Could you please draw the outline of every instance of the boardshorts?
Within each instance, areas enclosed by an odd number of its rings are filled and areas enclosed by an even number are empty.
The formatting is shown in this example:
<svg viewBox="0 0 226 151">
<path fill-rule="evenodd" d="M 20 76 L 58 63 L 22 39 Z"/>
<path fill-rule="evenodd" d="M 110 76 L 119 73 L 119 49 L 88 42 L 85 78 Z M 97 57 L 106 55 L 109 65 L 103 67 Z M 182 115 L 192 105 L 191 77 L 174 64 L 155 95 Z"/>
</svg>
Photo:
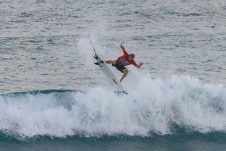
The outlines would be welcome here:
<svg viewBox="0 0 226 151">
<path fill-rule="evenodd" d="M 116 67 L 119 71 L 123 73 L 123 70 L 126 68 L 122 65 L 120 65 L 117 61 L 116 64 L 112 64 L 112 66 Z"/>
</svg>

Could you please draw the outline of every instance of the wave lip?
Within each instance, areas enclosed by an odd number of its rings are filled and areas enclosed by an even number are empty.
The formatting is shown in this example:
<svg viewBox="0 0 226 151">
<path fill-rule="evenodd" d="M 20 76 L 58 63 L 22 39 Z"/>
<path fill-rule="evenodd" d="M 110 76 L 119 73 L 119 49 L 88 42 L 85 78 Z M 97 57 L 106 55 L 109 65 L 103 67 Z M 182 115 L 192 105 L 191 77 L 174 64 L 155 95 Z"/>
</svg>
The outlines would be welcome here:
<svg viewBox="0 0 226 151">
<path fill-rule="evenodd" d="M 31 138 L 37 136 L 63 137 L 72 136 L 92 137 L 109 136 L 118 136 L 122 135 L 131 136 L 149 137 L 153 134 L 162 135 L 168 134 L 173 135 L 184 133 L 194 133 L 192 132 L 205 133 L 220 132 L 225 133 L 226 127 L 225 111 L 226 107 L 226 89 L 223 85 L 203 84 L 197 79 L 187 76 L 181 77 L 176 76 L 166 79 L 158 79 L 144 78 L 140 80 L 135 89 L 129 91 L 129 95 L 119 95 L 106 88 L 101 87 L 91 88 L 88 92 L 76 91 L 63 91 L 55 90 L 32 92 L 27 92 L 0 95 L 0 130 L 3 134 L 19 137 Z"/>
</svg>

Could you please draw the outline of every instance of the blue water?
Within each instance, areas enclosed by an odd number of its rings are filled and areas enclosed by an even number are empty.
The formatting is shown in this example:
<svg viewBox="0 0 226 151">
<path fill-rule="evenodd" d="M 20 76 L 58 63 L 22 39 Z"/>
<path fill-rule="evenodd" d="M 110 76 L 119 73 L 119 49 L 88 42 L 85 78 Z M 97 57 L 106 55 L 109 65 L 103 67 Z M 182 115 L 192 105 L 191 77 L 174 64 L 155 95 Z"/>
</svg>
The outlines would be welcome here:
<svg viewBox="0 0 226 151">
<path fill-rule="evenodd" d="M 158 151 L 167 150 L 224 150 L 226 133 L 226 89 L 225 85 L 226 81 L 226 42 L 226 4 L 225 0 L 194 1 L 190 0 L 174 0 L 170 1 L 160 0 L 153 1 L 149 0 L 133 1 L 92 0 L 76 1 L 32 0 L 28 1 L 16 0 L 0 1 L 0 124 L 0 150 L 6 151 L 10 150 L 69 150 L 99 150 L 129 150 L 133 151 L 144 150 L 154 150 Z M 135 53 L 137 62 L 144 62 L 143 67 L 139 69 L 129 66 L 129 76 L 121 83 L 130 94 L 126 95 L 114 93 L 114 89 L 97 66 L 93 64 L 93 52 L 88 39 L 90 34 L 97 51 L 103 58 L 110 59 L 116 58 L 122 54 L 119 45 L 124 40 L 124 45 L 129 52 Z M 121 73 L 111 67 L 115 75 L 120 79 Z"/>
</svg>

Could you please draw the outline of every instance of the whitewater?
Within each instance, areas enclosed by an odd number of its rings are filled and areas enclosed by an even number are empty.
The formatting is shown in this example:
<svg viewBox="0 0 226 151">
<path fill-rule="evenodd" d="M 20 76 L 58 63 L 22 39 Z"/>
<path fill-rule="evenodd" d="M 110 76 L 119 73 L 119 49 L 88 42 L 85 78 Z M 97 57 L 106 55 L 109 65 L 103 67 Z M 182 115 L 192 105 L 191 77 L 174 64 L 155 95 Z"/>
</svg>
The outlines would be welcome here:
<svg viewBox="0 0 226 151">
<path fill-rule="evenodd" d="M 226 105 L 226 97 L 225 93 L 226 89 L 224 85 L 205 84 L 194 78 L 187 76 L 176 76 L 166 79 L 154 79 L 147 76 L 142 79 L 134 88 L 128 91 L 128 95 L 121 95 L 113 92 L 112 89 L 103 87 L 94 87 L 87 91 L 69 90 L 48 90 L 28 92 L 20 92 L 0 95 L 0 131 L 3 133 L 13 137 L 24 138 L 29 138 L 37 136 L 46 136 L 63 138 L 69 136 L 91 137 L 114 136 L 119 136 L 121 135 L 128 136 L 151 137 L 153 134 L 162 135 L 170 134 L 175 135 L 179 133 L 178 128 L 183 129 L 187 133 L 197 132 L 201 133 L 216 132 L 226 132 L 226 126 L 225 113 Z"/>
<path fill-rule="evenodd" d="M 226 146 L 226 60 L 226 17 L 226 0 L 210 0 L 206 1 L 198 0 L 142 0 L 138 1 L 132 0 L 87 0 L 79 1 L 69 0 L 65 1 L 59 0 L 31 0 L 27 1 L 19 0 L 4 1 L 0 2 L 0 151 L 7 151 L 93 151 L 118 151 L 125 150 L 134 151 L 147 150 L 160 151 L 225 150 Z M 98 53 L 105 59 L 117 59 L 122 53 L 119 43 L 124 42 L 124 46 L 130 53 L 134 53 L 136 62 L 144 62 L 143 66 L 138 69 L 128 65 L 129 73 L 122 83 L 129 95 L 117 94 L 99 68 L 93 64 L 93 52 L 88 40 L 89 33 Z M 118 79 L 123 75 L 114 68 L 109 66 Z"/>
</svg>

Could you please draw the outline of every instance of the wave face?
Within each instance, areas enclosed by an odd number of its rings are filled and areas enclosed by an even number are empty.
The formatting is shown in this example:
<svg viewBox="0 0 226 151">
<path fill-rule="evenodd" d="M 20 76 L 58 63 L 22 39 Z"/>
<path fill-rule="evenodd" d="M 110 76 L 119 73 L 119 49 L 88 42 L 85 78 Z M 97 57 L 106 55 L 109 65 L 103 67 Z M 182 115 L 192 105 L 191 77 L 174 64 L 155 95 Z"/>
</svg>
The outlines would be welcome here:
<svg viewBox="0 0 226 151">
<path fill-rule="evenodd" d="M 216 132 L 224 133 L 226 130 L 226 88 L 222 85 L 203 84 L 199 80 L 189 77 L 175 77 L 167 79 L 157 79 L 145 78 L 139 82 L 137 86 L 130 90 L 128 95 L 119 95 L 106 88 L 100 87 L 93 88 L 86 92 L 76 91 L 68 91 L 52 90 L 5 94 L 0 95 L 0 132 L 6 135 L 16 137 L 30 138 L 38 136 L 62 137 L 73 136 L 90 137 L 113 136 L 123 135 L 130 136 L 148 137 L 153 134 L 162 135 L 168 134 L 173 135 L 179 133 L 188 133 L 197 132 L 201 133 Z"/>
</svg>

